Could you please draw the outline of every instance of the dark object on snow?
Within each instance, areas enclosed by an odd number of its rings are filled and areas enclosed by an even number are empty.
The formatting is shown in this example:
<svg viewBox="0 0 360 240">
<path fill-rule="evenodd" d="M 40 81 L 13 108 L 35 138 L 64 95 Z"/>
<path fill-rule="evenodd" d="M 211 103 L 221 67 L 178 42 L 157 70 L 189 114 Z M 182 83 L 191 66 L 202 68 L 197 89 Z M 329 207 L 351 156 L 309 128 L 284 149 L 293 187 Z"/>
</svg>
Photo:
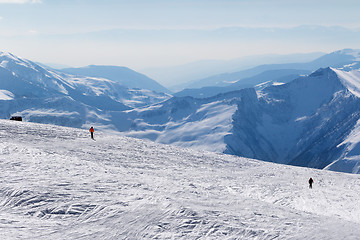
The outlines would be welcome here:
<svg viewBox="0 0 360 240">
<path fill-rule="evenodd" d="M 22 121 L 22 117 L 20 116 L 13 116 L 9 119 L 11 120 L 20 121 Z"/>
<path fill-rule="evenodd" d="M 92 126 L 89 130 L 89 131 L 91 134 L 91 138 L 94 139 L 93 135 L 94 131 L 94 128 Z"/>
<path fill-rule="evenodd" d="M 313 180 L 311 177 L 309 180 L 309 188 L 312 189 L 312 185 L 314 181 Z"/>
</svg>

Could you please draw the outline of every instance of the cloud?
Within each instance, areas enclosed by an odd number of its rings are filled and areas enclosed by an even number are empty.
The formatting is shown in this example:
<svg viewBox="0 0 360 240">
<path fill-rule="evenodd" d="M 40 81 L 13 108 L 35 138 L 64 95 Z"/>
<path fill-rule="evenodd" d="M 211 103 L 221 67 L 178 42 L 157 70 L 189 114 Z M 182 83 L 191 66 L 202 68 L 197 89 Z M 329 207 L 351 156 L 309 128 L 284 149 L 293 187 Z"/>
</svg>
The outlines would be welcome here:
<svg viewBox="0 0 360 240">
<path fill-rule="evenodd" d="M 33 4 L 38 3 L 42 3 L 42 0 L 0 0 L 0 4 L 22 4 L 29 3 Z"/>
</svg>

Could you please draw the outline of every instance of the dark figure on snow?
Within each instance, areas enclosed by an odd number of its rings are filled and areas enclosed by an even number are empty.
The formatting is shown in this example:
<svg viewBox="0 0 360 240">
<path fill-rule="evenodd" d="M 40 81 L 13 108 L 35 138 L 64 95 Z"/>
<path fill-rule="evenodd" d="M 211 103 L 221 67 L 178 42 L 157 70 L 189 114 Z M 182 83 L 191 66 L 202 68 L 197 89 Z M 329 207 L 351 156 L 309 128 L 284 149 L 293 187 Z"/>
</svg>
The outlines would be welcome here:
<svg viewBox="0 0 360 240">
<path fill-rule="evenodd" d="M 91 138 L 94 139 L 94 135 L 93 137 L 94 132 L 94 128 L 92 126 L 89 130 L 89 131 L 91 134 Z"/>
<path fill-rule="evenodd" d="M 314 181 L 313 180 L 311 177 L 308 182 L 309 182 L 309 188 L 312 189 L 312 185 Z"/>
</svg>

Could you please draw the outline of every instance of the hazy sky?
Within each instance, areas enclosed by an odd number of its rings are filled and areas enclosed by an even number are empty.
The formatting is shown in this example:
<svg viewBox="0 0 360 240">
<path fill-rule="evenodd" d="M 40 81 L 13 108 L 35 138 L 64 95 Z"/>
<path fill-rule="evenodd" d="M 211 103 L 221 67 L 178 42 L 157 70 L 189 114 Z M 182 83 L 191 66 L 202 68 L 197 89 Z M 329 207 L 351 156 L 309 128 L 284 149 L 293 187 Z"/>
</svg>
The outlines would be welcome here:
<svg viewBox="0 0 360 240">
<path fill-rule="evenodd" d="M 203 59 L 230 59 L 249 55 L 271 53 L 295 53 L 319 51 L 328 52 L 344 48 L 360 48 L 360 0 L 354 0 L 194 0 L 0 0 L 0 51 L 7 51 L 32 60 L 48 63 L 56 63 L 77 66 L 93 64 L 121 65 L 139 69 L 147 67 L 180 64 Z"/>
</svg>

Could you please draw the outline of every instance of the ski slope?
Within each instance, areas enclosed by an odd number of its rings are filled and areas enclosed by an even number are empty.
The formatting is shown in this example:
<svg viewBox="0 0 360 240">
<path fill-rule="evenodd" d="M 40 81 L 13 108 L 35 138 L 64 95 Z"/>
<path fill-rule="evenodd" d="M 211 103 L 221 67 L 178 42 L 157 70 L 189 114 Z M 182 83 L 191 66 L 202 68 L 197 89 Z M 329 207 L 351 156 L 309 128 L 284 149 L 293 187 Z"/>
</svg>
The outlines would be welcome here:
<svg viewBox="0 0 360 240">
<path fill-rule="evenodd" d="M 335 172 L 282 165 L 215 153 L 205 152 L 154 143 L 149 141 L 103 134 L 95 131 L 95 141 L 91 140 L 88 131 L 50 125 L 0 120 L 0 239 L 7 239 L 335 239 L 360 239 L 360 176 Z M 315 180 L 313 189 L 308 188 L 307 181 L 310 176 Z"/>
</svg>

